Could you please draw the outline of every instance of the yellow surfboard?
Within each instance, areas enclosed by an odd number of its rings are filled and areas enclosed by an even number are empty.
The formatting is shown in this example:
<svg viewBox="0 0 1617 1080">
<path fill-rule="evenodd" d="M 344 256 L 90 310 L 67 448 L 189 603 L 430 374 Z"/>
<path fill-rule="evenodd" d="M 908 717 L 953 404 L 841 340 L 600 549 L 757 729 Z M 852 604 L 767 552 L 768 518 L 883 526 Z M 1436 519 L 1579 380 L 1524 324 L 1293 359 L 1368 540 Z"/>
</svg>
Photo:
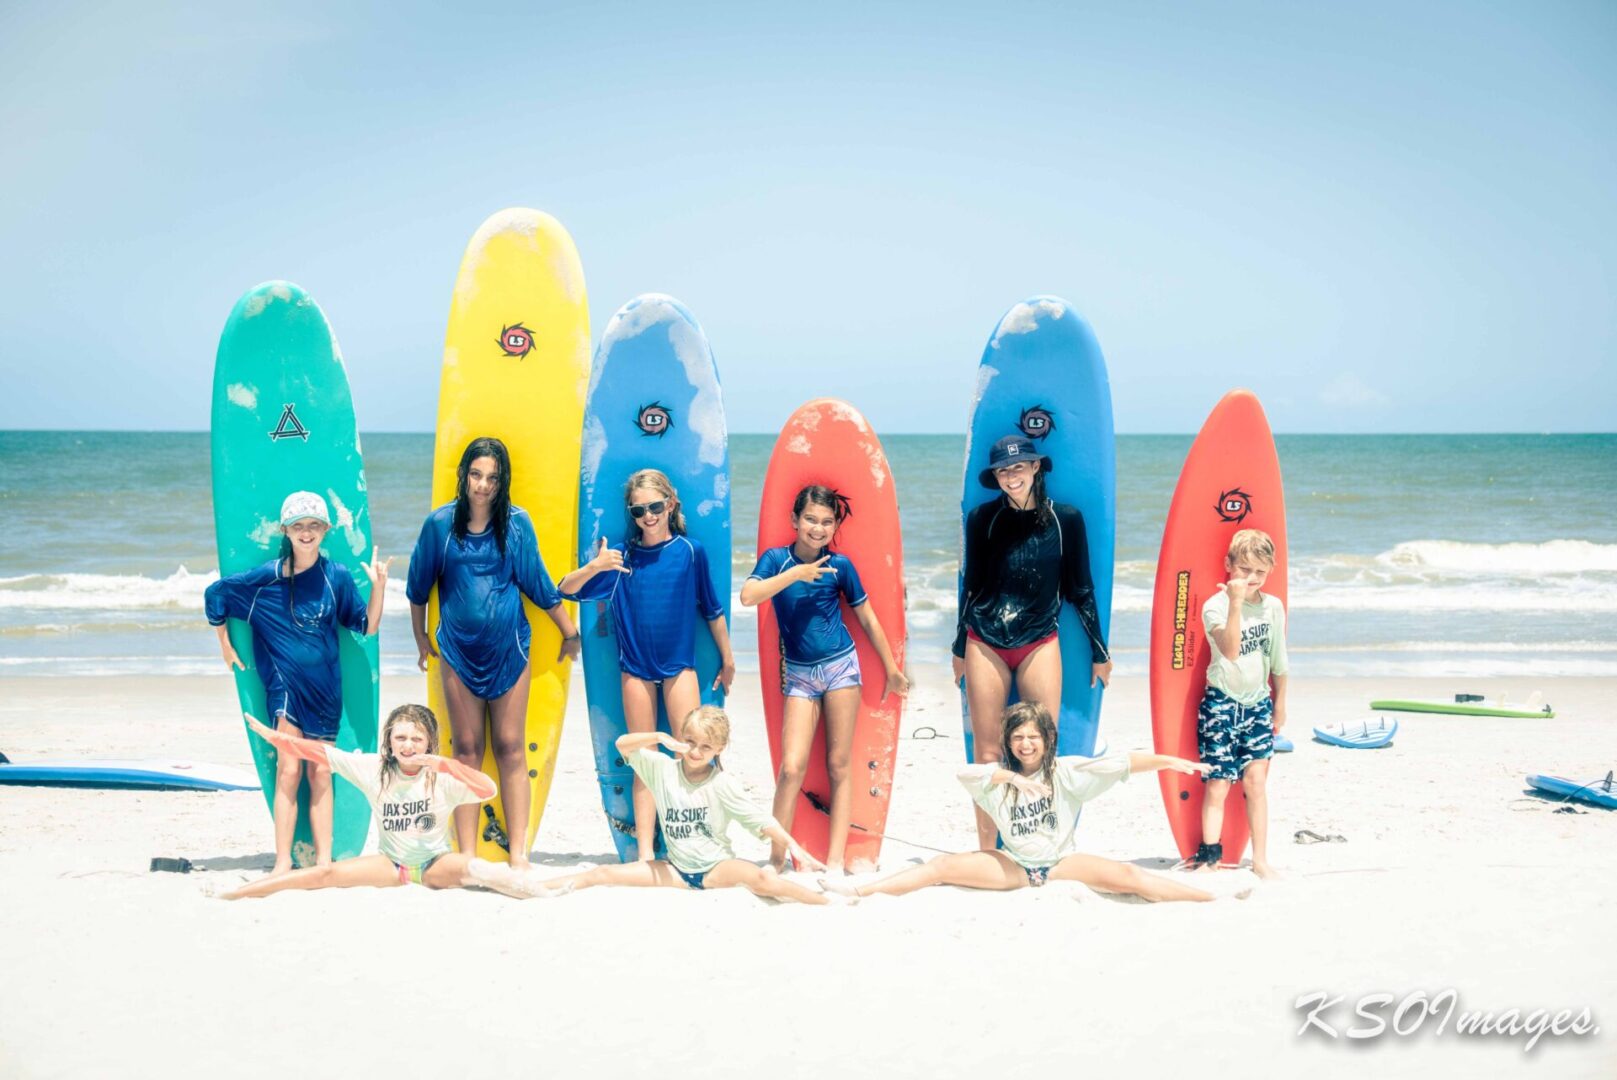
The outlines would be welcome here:
<svg viewBox="0 0 1617 1080">
<path fill-rule="evenodd" d="M 511 503 L 526 509 L 534 524 L 543 560 L 555 581 L 575 567 L 582 414 L 589 368 L 588 308 L 581 262 L 571 237 L 555 218 L 533 209 L 513 208 L 494 214 L 476 231 L 463 256 L 451 306 L 442 365 L 431 497 L 435 508 L 456 498 L 459 457 L 472 439 L 489 435 L 504 441 L 512 458 Z M 551 783 L 566 704 L 571 662 L 557 661 L 561 638 L 550 618 L 525 599 L 532 635 L 530 658 L 532 675 L 526 725 L 531 806 L 523 850 L 531 850 Z M 483 806 L 477 854 L 490 860 L 506 860 L 507 846 L 520 840 L 508 835 L 502 798 Z M 428 671 L 429 704 L 440 721 L 446 756 L 453 750 L 439 659 L 432 659 Z M 481 769 L 499 780 L 490 736 Z M 437 589 L 430 600 L 430 633 L 438 627 Z"/>
</svg>

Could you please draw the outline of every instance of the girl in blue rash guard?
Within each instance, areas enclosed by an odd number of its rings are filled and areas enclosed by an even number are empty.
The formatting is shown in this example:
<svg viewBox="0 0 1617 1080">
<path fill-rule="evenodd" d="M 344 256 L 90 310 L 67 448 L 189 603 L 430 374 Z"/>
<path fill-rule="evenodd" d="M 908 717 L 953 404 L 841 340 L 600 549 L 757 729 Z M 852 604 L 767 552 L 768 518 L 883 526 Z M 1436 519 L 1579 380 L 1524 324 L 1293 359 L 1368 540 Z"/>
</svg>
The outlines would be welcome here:
<svg viewBox="0 0 1617 1080">
<path fill-rule="evenodd" d="M 459 463 L 456 501 L 433 510 L 424 523 L 409 564 L 407 591 L 421 670 L 425 671 L 429 657 L 439 655 L 456 760 L 476 770 L 485 753 L 484 716 L 487 711 L 505 807 L 508 836 L 526 838 L 530 795 L 525 727 L 530 683 L 529 648 L 532 631 L 521 600 L 525 595 L 547 614 L 563 636 L 560 657 L 576 657 L 580 638 L 542 561 L 533 524 L 526 511 L 510 503 L 511 471 L 508 450 L 498 438 L 481 437 L 468 444 Z M 475 852 L 478 806 L 466 803 L 454 811 L 457 846 L 462 852 Z M 439 622 L 435 643 L 427 628 L 427 603 L 434 584 L 439 590 Z M 510 851 L 511 862 L 521 868 L 529 859 L 520 842 Z"/>
<path fill-rule="evenodd" d="M 714 587 L 705 550 L 687 535 L 678 496 L 666 475 L 652 468 L 632 473 L 624 489 L 630 524 L 629 540 L 610 547 L 604 538 L 594 558 L 562 579 L 559 586 L 565 598 L 582 601 L 609 600 L 619 648 L 624 719 L 630 733 L 655 732 L 659 687 L 668 717 L 685 717 L 701 705 L 695 665 L 695 629 L 690 614 L 693 609 L 705 620 L 720 655 L 720 669 L 711 688 L 728 691 L 735 669 L 723 607 Z M 640 861 L 653 860 L 656 808 L 652 794 L 637 774 L 633 787 L 636 839 Z"/>
<path fill-rule="evenodd" d="M 388 568 L 373 549 L 372 562 L 362 565 L 372 588 L 368 604 L 361 598 L 349 569 L 320 554 L 320 546 L 332 522 L 324 499 L 316 493 L 301 490 L 286 497 L 281 508 L 282 553 L 277 559 L 210 584 L 205 593 L 205 613 L 216 630 L 226 667 L 246 669 L 228 638 L 228 618 L 244 619 L 253 630 L 253 654 L 277 728 L 296 736 L 331 744 L 337 737 L 343 704 L 337 628 L 371 636 L 379 632 Z M 297 790 L 306 769 L 302 760 L 288 753 L 277 757 L 274 798 L 275 860 L 272 875 L 292 870 L 291 851 L 296 824 Z M 331 862 L 333 807 L 330 769 L 311 760 L 308 765 L 310 827 L 317 866 Z"/>
<path fill-rule="evenodd" d="M 873 611 L 853 563 L 846 556 L 829 550 L 837 528 L 849 512 L 846 498 L 827 487 L 813 484 L 802 489 L 793 502 L 792 523 L 797 535 L 793 544 L 764 551 L 739 593 L 742 604 L 750 607 L 771 599 L 777 619 L 784 653 L 782 751 L 772 814 L 790 831 L 817 721 L 817 706 L 825 713 L 827 769 L 830 785 L 829 841 L 826 861 L 832 875 L 841 875 L 851 814 L 850 762 L 861 694 L 861 676 L 855 644 L 841 617 L 841 601 L 846 600 L 885 667 L 884 700 L 889 693 L 908 694 L 910 683 L 894 662 L 885 634 Z M 788 852 L 778 842 L 772 846 L 772 865 L 783 870 Z"/>
</svg>

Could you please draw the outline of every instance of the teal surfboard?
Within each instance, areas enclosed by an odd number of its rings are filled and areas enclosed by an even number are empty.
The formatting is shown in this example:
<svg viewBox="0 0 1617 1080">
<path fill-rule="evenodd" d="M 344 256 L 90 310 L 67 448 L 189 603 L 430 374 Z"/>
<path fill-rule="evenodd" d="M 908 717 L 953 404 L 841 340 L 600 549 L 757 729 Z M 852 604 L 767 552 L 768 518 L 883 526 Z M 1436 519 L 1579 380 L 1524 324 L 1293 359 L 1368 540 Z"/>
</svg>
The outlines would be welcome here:
<svg viewBox="0 0 1617 1080">
<path fill-rule="evenodd" d="M 666 473 L 679 495 L 689 537 L 702 545 L 728 623 L 731 597 L 730 476 L 726 421 L 717 369 L 706 336 L 691 312 L 671 296 L 643 293 L 615 312 L 595 354 L 584 414 L 578 546 L 580 560 L 590 559 L 601 539 L 620 543 L 632 527 L 624 509 L 624 483 L 635 470 L 654 467 Z M 592 742 L 603 806 L 619 858 L 626 862 L 637 858 L 632 798 L 633 775 L 615 748 L 616 739 L 627 732 L 622 706 L 618 644 L 608 601 L 581 604 L 579 622 Z M 692 610 L 696 670 L 703 704 L 723 705 L 723 691 L 711 689 L 721 661 L 707 624 Z M 659 695 L 658 727 L 669 731 L 669 721 Z"/>
<path fill-rule="evenodd" d="M 211 424 L 212 493 L 221 576 L 242 572 L 279 556 L 279 507 L 287 493 L 307 489 L 323 495 L 334 518 L 323 546 L 324 554 L 348 567 L 366 600 L 371 589 L 361 565 L 369 560 L 371 528 L 360 444 L 346 371 L 331 326 L 315 301 L 297 285 L 277 280 L 252 288 L 237 302 L 222 333 L 216 359 Z M 377 639 L 338 630 L 344 705 L 337 746 L 375 752 L 378 726 L 379 682 Z M 364 796 L 343 780 L 335 782 L 333 858 L 360 855 L 368 835 L 370 812 Z M 230 620 L 229 637 L 248 670 L 234 672 L 240 708 L 269 723 L 262 681 L 253 666 L 252 633 L 246 622 Z M 275 749 L 245 729 L 267 803 L 273 804 Z M 313 862 L 306 782 L 300 790 L 293 858 L 299 866 Z"/>
</svg>

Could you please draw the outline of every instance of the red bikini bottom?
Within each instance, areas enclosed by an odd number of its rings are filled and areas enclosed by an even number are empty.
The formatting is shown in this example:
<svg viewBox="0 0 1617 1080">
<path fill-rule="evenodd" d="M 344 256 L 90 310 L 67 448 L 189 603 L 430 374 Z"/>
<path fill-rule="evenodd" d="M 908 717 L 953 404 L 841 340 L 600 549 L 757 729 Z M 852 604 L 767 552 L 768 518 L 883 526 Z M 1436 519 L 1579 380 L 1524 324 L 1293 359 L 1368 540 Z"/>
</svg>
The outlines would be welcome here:
<svg viewBox="0 0 1617 1080">
<path fill-rule="evenodd" d="M 1015 648 L 1003 649 L 990 645 L 968 628 L 966 638 L 981 643 L 1001 659 L 1011 672 L 1015 672 L 1035 650 L 1049 642 L 1056 641 L 1058 635 L 1054 632 L 1029 644 Z"/>
</svg>

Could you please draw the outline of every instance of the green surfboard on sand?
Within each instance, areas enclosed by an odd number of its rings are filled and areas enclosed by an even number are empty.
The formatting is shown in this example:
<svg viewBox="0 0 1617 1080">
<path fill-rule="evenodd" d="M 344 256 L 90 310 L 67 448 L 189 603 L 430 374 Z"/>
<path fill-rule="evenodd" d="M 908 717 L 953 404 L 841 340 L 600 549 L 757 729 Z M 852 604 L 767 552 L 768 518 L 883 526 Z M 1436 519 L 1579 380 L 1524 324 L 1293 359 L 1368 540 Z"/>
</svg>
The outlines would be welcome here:
<svg viewBox="0 0 1617 1080">
<path fill-rule="evenodd" d="M 370 585 L 361 565 L 369 560 L 371 531 L 363 463 L 348 380 L 335 337 L 320 307 L 297 285 L 275 280 L 255 287 L 238 300 L 222 332 L 216 359 L 210 437 L 214 515 L 221 576 L 237 573 L 276 558 L 280 554 L 279 509 L 284 496 L 295 490 L 314 490 L 326 499 L 334 521 L 322 547 L 326 555 L 350 569 L 362 595 L 369 599 Z M 377 639 L 338 629 L 344 705 L 337 746 L 375 752 L 378 726 L 379 682 Z M 369 832 L 370 811 L 364 796 L 346 782 L 334 781 L 333 858 L 360 855 Z M 230 640 L 248 670 L 234 672 L 241 709 L 268 723 L 263 684 L 254 666 L 251 629 L 244 621 L 229 621 Z M 272 808 L 276 751 L 239 723 L 250 746 L 266 799 Z M 313 863 L 306 781 L 300 788 L 293 858 L 299 866 Z"/>
<path fill-rule="evenodd" d="M 1485 699 L 1461 700 L 1473 695 L 1457 695 L 1455 701 L 1385 700 L 1372 701 L 1369 707 L 1374 710 L 1489 717 L 1518 718 L 1552 718 L 1556 715 L 1548 705 L 1537 708 L 1515 708 L 1498 706 Z"/>
</svg>

